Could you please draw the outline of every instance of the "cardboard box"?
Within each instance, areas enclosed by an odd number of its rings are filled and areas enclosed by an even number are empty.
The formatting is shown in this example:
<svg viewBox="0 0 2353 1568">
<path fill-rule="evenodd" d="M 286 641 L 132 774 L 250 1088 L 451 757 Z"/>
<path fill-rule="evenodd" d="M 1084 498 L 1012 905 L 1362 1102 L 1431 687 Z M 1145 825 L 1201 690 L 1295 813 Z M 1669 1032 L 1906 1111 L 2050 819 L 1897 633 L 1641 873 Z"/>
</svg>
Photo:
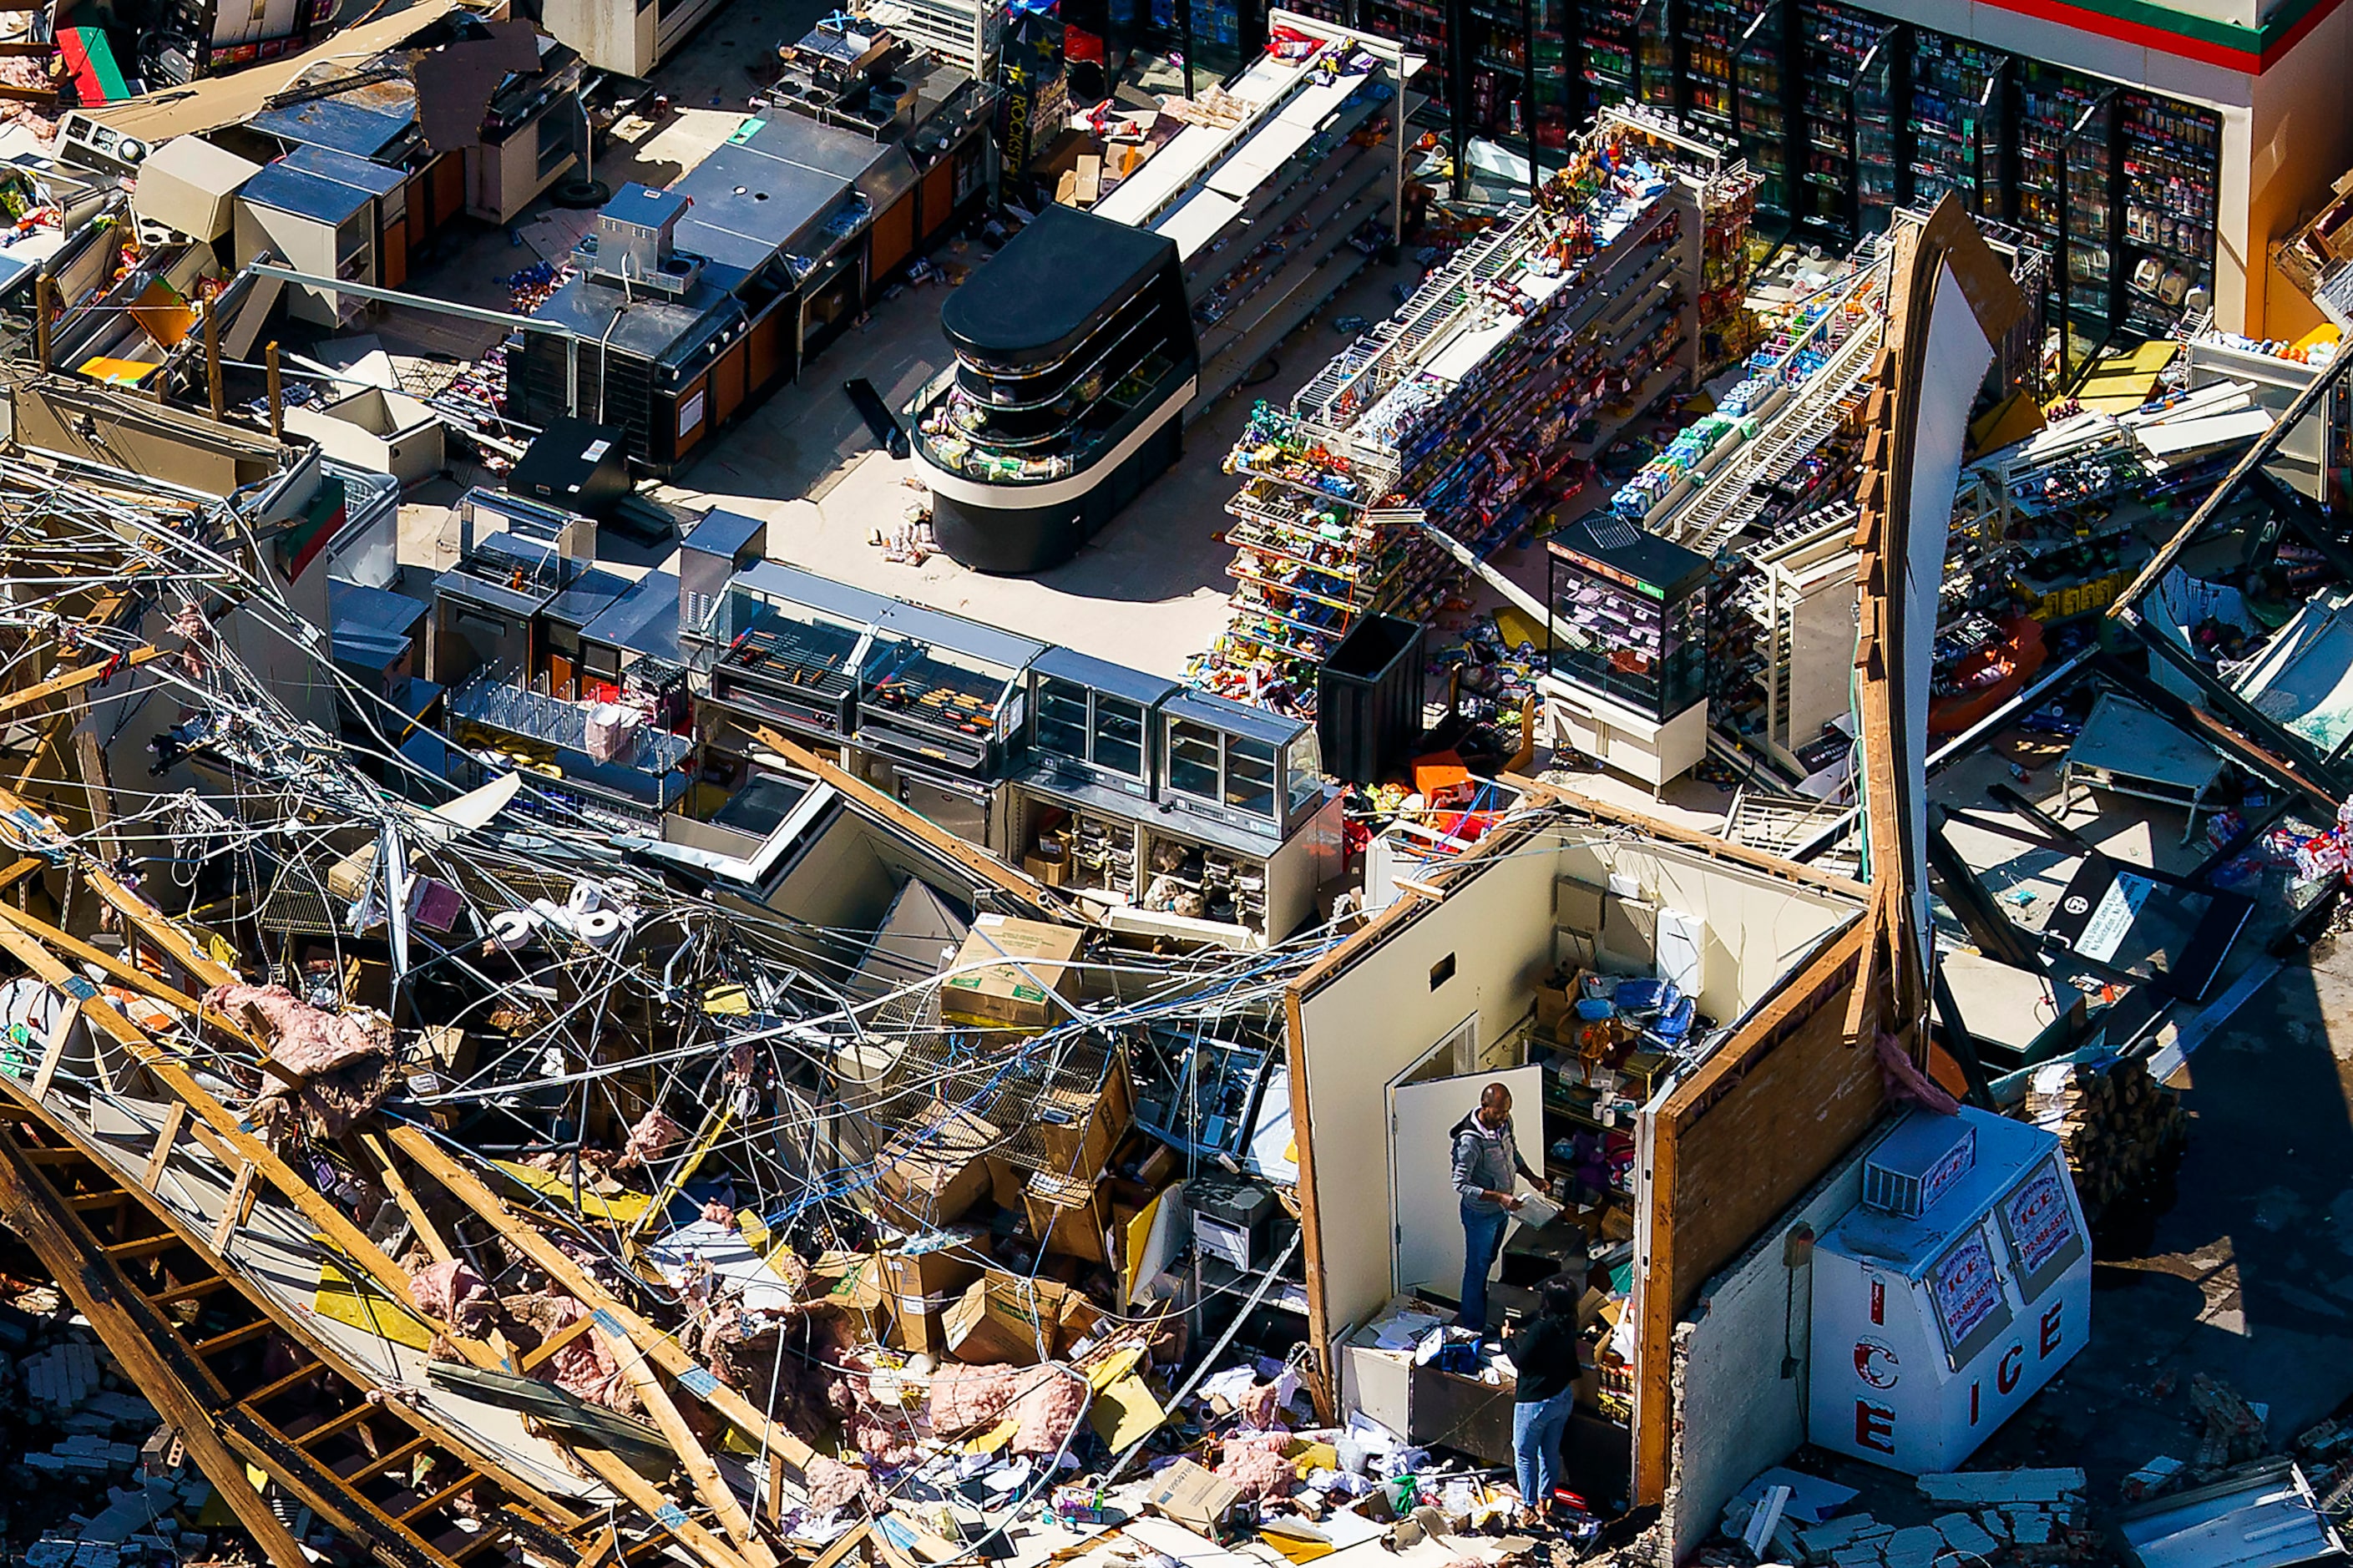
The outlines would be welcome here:
<svg viewBox="0 0 2353 1568">
<path fill-rule="evenodd" d="M 1568 985 L 1538 984 L 1535 993 L 1535 1026 L 1539 1031 L 1556 1039 L 1563 1038 L 1563 1023 L 1572 1013 L 1574 1000 L 1573 982 Z"/>
<path fill-rule="evenodd" d="M 997 1153 L 985 1159 L 990 1182 L 991 1201 L 998 1207 L 1017 1215 L 1024 1211 L 1024 1191 L 1029 1173 Z"/>
<path fill-rule="evenodd" d="M 1048 887 L 1062 887 L 1068 882 L 1071 869 L 1071 859 L 1066 854 L 1050 858 L 1031 853 L 1023 857 L 1022 868 L 1032 879 Z"/>
<path fill-rule="evenodd" d="M 892 1314 L 892 1343 L 902 1350 L 941 1355 L 946 1351 L 944 1313 L 982 1274 L 987 1254 L 987 1234 L 968 1226 L 920 1237 L 899 1249 L 881 1255 L 878 1278 Z"/>
<path fill-rule="evenodd" d="M 985 913 L 975 920 L 941 992 L 943 1016 L 968 1023 L 1036 1030 L 1061 1021 L 1071 1014 L 1052 998 L 1058 994 L 1067 1003 L 1078 995 L 1078 971 L 1071 965 L 1083 933 L 1074 929 Z"/>
<path fill-rule="evenodd" d="M 1037 1141 L 1039 1169 L 1059 1176 L 1091 1179 L 1100 1175 L 1128 1124 L 1108 1088 L 1095 1091 L 1050 1090 L 1033 1102 L 1029 1123 L 1030 1135 Z"/>
<path fill-rule="evenodd" d="M 950 1352 L 962 1361 L 976 1364 L 1030 1365 L 1057 1354 L 1061 1344 L 1068 1289 L 1051 1280 L 1026 1279 L 992 1269 L 972 1286 L 944 1314 L 945 1341 Z"/>
<path fill-rule="evenodd" d="M 890 1316 L 877 1258 L 871 1254 L 834 1252 L 823 1255 L 812 1268 L 804 1298 L 811 1306 L 833 1308 L 849 1320 L 858 1334 L 878 1340 L 886 1339 L 890 1330 Z"/>
<path fill-rule="evenodd" d="M 1031 1236 L 1039 1237 L 1047 1252 L 1094 1263 L 1109 1262 L 1105 1233 L 1109 1223 L 1108 1211 L 1092 1178 L 1061 1176 L 1041 1172 L 1031 1175 L 1025 1190 L 1025 1209 Z"/>
<path fill-rule="evenodd" d="M 980 1118 L 934 1100 L 887 1146 L 878 1159 L 877 1206 L 888 1221 L 906 1229 L 929 1230 L 954 1223 L 975 1206 L 991 1191 L 986 1152 L 999 1140 L 997 1129 Z"/>
<path fill-rule="evenodd" d="M 1067 1355 L 1072 1353 L 1104 1321 L 1104 1312 L 1080 1290 L 1072 1289 L 1065 1292 L 1059 1318 L 1062 1352 Z"/>
<path fill-rule="evenodd" d="M 1143 1500 L 1144 1506 L 1201 1535 L 1214 1538 L 1240 1497 L 1239 1488 L 1192 1460 L 1179 1458 L 1155 1474 Z"/>
</svg>

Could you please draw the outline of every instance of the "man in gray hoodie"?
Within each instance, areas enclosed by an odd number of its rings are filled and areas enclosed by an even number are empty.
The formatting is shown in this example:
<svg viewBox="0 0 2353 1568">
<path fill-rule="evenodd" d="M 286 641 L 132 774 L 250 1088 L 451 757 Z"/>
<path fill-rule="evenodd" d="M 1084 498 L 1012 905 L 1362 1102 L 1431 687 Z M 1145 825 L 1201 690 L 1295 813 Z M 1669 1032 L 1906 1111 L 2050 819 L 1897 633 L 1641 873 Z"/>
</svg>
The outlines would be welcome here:
<svg viewBox="0 0 2353 1568">
<path fill-rule="evenodd" d="M 1502 1247 L 1509 1215 L 1520 1208 L 1522 1201 L 1513 1191 L 1515 1174 L 1523 1174 L 1540 1186 L 1541 1181 L 1518 1154 L 1511 1117 L 1512 1095 L 1503 1083 L 1492 1083 L 1483 1089 L 1477 1109 L 1451 1128 L 1453 1184 L 1460 1198 L 1460 1213 L 1465 1234 L 1465 1259 L 1458 1325 L 1486 1334 L 1487 1279 Z"/>
</svg>

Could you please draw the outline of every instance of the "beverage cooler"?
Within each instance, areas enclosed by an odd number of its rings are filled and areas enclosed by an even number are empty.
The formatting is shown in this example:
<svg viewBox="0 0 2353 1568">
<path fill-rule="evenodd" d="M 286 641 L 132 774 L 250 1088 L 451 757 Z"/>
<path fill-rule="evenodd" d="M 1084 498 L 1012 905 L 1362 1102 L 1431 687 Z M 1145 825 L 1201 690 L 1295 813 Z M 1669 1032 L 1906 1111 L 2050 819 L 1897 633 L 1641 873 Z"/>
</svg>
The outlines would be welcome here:
<svg viewBox="0 0 2353 1568">
<path fill-rule="evenodd" d="M 2033 1126 L 1965 1107 L 1951 1117 L 1915 1110 L 1865 1158 L 1861 1202 L 1827 1227 L 1812 1250 L 1810 1430 L 1816 1444 L 1913 1475 L 1954 1470 L 2088 1342 L 2092 1258 L 2084 1218 L 2058 1137 Z"/>
</svg>

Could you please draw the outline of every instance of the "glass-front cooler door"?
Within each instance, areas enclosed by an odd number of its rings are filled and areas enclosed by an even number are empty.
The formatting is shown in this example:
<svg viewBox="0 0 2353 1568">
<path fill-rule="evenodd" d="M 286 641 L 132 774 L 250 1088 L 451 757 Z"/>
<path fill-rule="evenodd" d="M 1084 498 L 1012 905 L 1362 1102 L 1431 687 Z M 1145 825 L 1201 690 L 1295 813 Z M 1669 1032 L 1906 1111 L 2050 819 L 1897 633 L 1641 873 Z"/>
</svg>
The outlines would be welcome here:
<svg viewBox="0 0 2353 1568">
<path fill-rule="evenodd" d="M 1870 49 L 1862 58 L 1854 76 L 1853 113 L 1855 155 L 1854 191 L 1857 233 L 1868 234 L 1884 231 L 1902 195 L 1903 165 L 1898 148 L 1898 129 L 1893 118 L 1901 84 L 1900 28 L 1892 25 L 1882 27 Z"/>
<path fill-rule="evenodd" d="M 1769 0 L 1748 17 L 1736 52 L 1734 113 L 1741 153 L 1761 178 L 1756 202 L 1760 212 L 1783 220 L 1794 216 L 1789 158 L 1788 88 L 1786 7 L 1793 0 Z"/>
<path fill-rule="evenodd" d="M 1859 12 L 1828 0 L 1804 0 L 1799 8 L 1799 31 L 1805 73 L 1802 93 L 1801 174 L 1797 217 L 1843 240 L 1852 237 L 1855 143 L 1855 83 L 1865 60 L 1875 47 L 1883 25 Z"/>
</svg>

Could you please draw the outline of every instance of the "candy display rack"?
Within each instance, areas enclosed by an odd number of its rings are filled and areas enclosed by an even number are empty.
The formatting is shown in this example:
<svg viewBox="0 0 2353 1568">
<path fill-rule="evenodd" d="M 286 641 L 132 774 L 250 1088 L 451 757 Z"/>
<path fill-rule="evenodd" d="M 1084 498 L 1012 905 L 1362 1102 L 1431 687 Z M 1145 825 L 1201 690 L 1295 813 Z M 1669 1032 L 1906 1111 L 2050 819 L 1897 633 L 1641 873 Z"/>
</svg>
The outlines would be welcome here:
<svg viewBox="0 0 2353 1568">
<path fill-rule="evenodd" d="M 1363 614 L 1374 609 L 1426 621 L 1460 578 L 1460 560 L 1426 528 L 1478 559 L 1530 528 L 1558 497 L 1582 486 L 1585 465 L 1626 425 L 1707 367 L 1705 310 L 1737 308 L 1737 272 L 1757 180 L 1746 166 L 1641 110 L 1605 110 L 1532 207 L 1517 208 L 1435 271 L 1397 312 L 1325 366 L 1282 412 L 1261 405 L 1227 463 L 1246 482 L 1229 507 L 1236 552 L 1232 626 L 1194 671 L 1212 690 L 1303 712 L 1312 700 L 1313 669 Z"/>
</svg>

